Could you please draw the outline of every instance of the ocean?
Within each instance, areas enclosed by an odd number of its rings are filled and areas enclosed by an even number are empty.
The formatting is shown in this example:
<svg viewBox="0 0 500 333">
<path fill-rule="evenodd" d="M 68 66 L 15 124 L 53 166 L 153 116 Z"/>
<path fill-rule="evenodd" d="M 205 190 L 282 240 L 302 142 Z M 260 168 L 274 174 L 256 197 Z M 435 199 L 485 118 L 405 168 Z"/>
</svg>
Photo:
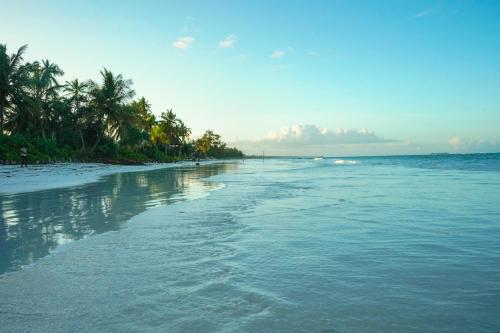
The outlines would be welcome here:
<svg viewBox="0 0 500 333">
<path fill-rule="evenodd" d="M 422 156 L 327 158 L 282 158 L 256 159 L 144 172 L 123 173 L 102 177 L 100 181 L 80 186 L 0 196 L 0 332 L 343 332 L 500 332 L 500 154 L 442 155 Z"/>
</svg>

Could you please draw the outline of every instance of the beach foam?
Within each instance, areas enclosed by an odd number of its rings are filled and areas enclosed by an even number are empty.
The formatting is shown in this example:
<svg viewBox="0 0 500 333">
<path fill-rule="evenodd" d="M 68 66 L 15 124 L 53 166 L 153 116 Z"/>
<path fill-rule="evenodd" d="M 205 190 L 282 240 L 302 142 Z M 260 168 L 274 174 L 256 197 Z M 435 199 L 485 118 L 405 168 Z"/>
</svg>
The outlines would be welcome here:
<svg viewBox="0 0 500 333">
<path fill-rule="evenodd" d="M 335 159 L 333 163 L 339 165 L 351 165 L 360 163 L 358 161 L 350 160 L 337 159 L 336 161 Z"/>
</svg>

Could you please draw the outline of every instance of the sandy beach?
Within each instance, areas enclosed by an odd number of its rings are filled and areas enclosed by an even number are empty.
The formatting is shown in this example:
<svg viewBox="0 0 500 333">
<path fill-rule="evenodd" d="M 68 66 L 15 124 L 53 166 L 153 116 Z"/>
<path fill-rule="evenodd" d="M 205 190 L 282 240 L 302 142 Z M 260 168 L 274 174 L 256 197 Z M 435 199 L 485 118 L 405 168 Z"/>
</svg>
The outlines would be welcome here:
<svg viewBox="0 0 500 333">
<path fill-rule="evenodd" d="M 141 165 L 115 165 L 95 163 L 61 163 L 31 166 L 27 168 L 21 168 L 17 165 L 0 165 L 0 194 L 11 194 L 81 185 L 96 181 L 101 177 L 116 173 L 146 171 L 191 165 L 191 162 L 181 162 L 177 163 L 160 163 Z M 207 163 L 214 163 L 212 161 Z"/>
</svg>

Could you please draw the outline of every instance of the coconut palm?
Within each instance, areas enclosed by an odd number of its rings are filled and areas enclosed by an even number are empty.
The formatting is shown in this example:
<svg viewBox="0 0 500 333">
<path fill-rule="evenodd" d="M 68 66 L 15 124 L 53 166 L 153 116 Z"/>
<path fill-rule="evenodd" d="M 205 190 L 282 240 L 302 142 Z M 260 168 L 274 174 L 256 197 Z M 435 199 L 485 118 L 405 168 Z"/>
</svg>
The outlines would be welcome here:
<svg viewBox="0 0 500 333">
<path fill-rule="evenodd" d="M 183 121 L 179 119 L 178 121 L 177 130 L 177 134 L 180 140 L 181 145 L 180 146 L 179 153 L 179 157 L 181 156 L 182 152 L 182 147 L 186 145 L 187 141 L 187 140 L 191 134 L 191 129 L 185 125 Z"/>
<path fill-rule="evenodd" d="M 9 56 L 7 53 L 7 49 L 6 45 L 0 44 L 0 134 L 2 134 L 4 130 L 5 113 L 7 109 L 12 107 L 17 103 L 21 103 L 25 94 L 24 89 L 28 82 L 28 67 L 23 62 L 23 55 L 27 48 L 27 45 L 20 47 L 17 52 Z"/>
<path fill-rule="evenodd" d="M 130 115 L 128 111 L 124 106 L 127 101 L 136 93 L 131 89 L 132 81 L 124 79 L 121 74 L 115 75 L 110 71 L 105 68 L 101 71 L 102 81 L 102 85 L 91 82 L 91 105 L 96 121 L 105 125 L 104 129 L 111 138 L 118 139 L 120 135 L 120 128 L 125 123 L 130 120 Z M 99 131 L 97 139 L 91 150 L 92 152 L 102 139 L 103 133 Z"/>
<path fill-rule="evenodd" d="M 167 139 L 165 134 L 159 125 L 155 125 L 157 126 L 153 126 L 151 130 L 150 137 L 151 142 L 157 146 L 160 144 L 167 144 Z"/>
<path fill-rule="evenodd" d="M 52 63 L 48 60 L 43 60 L 42 63 L 35 62 L 29 66 L 30 72 L 30 84 L 33 101 L 33 105 L 32 105 L 35 115 L 39 117 L 39 127 L 43 138 L 46 138 L 46 132 L 49 128 L 54 117 L 58 116 L 53 113 L 53 102 L 58 99 L 58 92 L 63 86 L 58 83 L 57 77 L 64 75 L 64 73 L 57 64 Z"/>
<path fill-rule="evenodd" d="M 169 145 L 173 145 L 177 143 L 178 135 L 177 131 L 178 127 L 178 119 L 175 113 L 170 108 L 167 112 L 163 112 L 160 117 L 159 125 L 165 136 L 165 153 L 167 153 Z"/>
<path fill-rule="evenodd" d="M 156 123 L 155 115 L 151 111 L 151 104 L 144 98 L 146 97 L 141 97 L 140 99 L 131 103 L 131 106 L 136 110 L 138 118 L 139 118 L 140 122 L 138 125 L 145 131 L 150 132 L 152 128 Z"/>
<path fill-rule="evenodd" d="M 170 147 L 176 147 L 179 157 L 186 151 L 191 130 L 171 109 L 163 113 L 157 122 L 151 110 L 151 104 L 143 97 L 133 101 L 132 81 L 115 74 L 105 68 L 100 73 L 101 78 L 99 82 L 73 80 L 61 85 L 58 80 L 65 74 L 58 65 L 47 60 L 28 63 L 23 61 L 23 56 L 27 46 L 23 46 L 11 55 L 7 53 L 7 46 L 0 44 L 0 128 L 1 140 L 10 140 L 10 135 L 23 134 L 17 138 L 12 139 L 14 144 L 0 146 L 0 160 L 11 160 L 17 153 L 16 146 L 23 140 L 36 146 L 46 155 L 76 156 L 85 154 L 87 158 L 103 157 L 114 157 L 134 151 L 156 160 L 165 160 L 165 155 L 157 150 L 164 145 L 166 154 Z M 208 130 L 203 137 L 194 143 L 197 149 L 211 156 L 224 156 L 226 148 L 217 134 Z"/>
<path fill-rule="evenodd" d="M 64 91 L 67 97 L 73 108 L 73 111 L 75 114 L 78 113 L 80 106 L 88 100 L 89 82 L 82 82 L 77 79 L 70 81 L 66 81 L 66 85 L 64 87 Z"/>
<path fill-rule="evenodd" d="M 41 66 L 41 83 L 43 88 L 46 95 L 54 94 L 59 89 L 63 87 L 57 82 L 57 77 L 64 75 L 64 73 L 57 64 L 53 63 L 47 59 L 42 61 Z"/>
<path fill-rule="evenodd" d="M 170 140 L 170 143 L 173 143 L 175 139 L 176 135 L 176 128 L 178 124 L 178 119 L 176 115 L 172 110 L 173 109 L 170 109 L 166 111 L 168 112 L 164 112 L 161 114 L 159 123 Z"/>
<path fill-rule="evenodd" d="M 141 126 L 141 118 L 137 113 L 134 107 L 130 105 L 123 105 L 120 113 L 115 126 L 114 138 L 119 142 L 123 140 L 128 138 L 133 129 L 136 129 L 137 133 L 141 131 L 137 129 Z"/>
<path fill-rule="evenodd" d="M 73 121 L 75 128 L 79 135 L 81 144 L 81 149 L 82 153 L 85 149 L 85 142 L 83 133 L 83 129 L 85 126 L 87 116 L 86 115 L 86 111 L 89 109 L 83 106 L 88 102 L 89 96 L 89 89 L 90 85 L 89 82 L 82 82 L 75 78 L 74 80 L 67 82 L 64 88 L 64 91 L 72 108 L 73 115 L 74 119 Z"/>
</svg>

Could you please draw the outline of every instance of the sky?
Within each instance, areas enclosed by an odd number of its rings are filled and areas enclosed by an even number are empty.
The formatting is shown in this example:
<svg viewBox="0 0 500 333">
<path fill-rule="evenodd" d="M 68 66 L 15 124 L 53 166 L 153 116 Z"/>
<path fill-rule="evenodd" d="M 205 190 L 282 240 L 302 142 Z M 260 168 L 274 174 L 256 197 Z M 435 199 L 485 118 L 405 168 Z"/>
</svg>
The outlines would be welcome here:
<svg viewBox="0 0 500 333">
<path fill-rule="evenodd" d="M 195 138 L 209 128 L 221 134 L 224 140 L 250 154 L 285 155 L 323 155 L 327 156 L 417 154 L 437 152 L 500 152 L 500 1 L 377 1 L 373 0 L 337 1 L 259 0 L 137 1 L 128 0 L 42 1 L 0 1 L 0 40 L 12 53 L 23 44 L 29 44 L 25 60 L 51 59 L 65 71 L 64 81 L 76 78 L 97 80 L 103 67 L 133 80 L 137 96 L 147 97 L 156 115 L 170 108 L 191 127 Z"/>
</svg>

